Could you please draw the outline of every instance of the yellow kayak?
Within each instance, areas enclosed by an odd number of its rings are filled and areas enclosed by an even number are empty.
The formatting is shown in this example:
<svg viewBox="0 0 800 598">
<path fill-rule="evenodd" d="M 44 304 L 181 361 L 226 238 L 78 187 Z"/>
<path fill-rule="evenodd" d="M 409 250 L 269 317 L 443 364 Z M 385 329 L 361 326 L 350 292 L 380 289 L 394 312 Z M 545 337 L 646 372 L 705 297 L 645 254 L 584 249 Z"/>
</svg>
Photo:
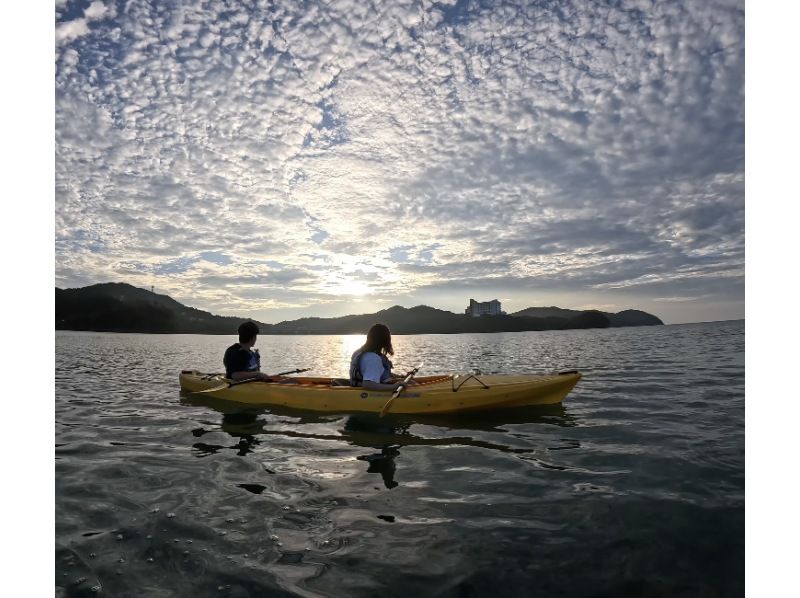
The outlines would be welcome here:
<svg viewBox="0 0 800 598">
<path fill-rule="evenodd" d="M 389 412 L 400 414 L 429 414 L 489 410 L 536 405 L 560 404 L 581 378 L 581 374 L 576 371 L 550 375 L 485 375 L 476 376 L 452 375 L 424 376 L 415 378 L 416 384 L 404 389 L 390 407 Z M 234 382 L 218 374 L 206 374 L 191 370 L 180 373 L 181 390 L 190 393 L 204 392 L 207 396 L 243 404 L 286 407 L 296 409 L 324 412 L 380 412 L 392 396 L 392 391 L 374 391 L 348 385 L 340 379 L 312 377 L 297 377 L 285 378 L 278 382 Z"/>
</svg>

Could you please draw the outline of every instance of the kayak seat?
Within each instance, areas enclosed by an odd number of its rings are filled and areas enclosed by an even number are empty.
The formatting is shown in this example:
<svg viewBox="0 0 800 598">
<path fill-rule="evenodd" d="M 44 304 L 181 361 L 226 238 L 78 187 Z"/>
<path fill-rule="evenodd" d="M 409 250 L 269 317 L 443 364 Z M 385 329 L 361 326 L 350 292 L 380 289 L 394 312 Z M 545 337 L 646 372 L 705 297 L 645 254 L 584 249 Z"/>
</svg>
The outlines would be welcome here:
<svg viewBox="0 0 800 598">
<path fill-rule="evenodd" d="M 350 384 L 350 379 L 348 378 L 332 378 L 331 381 L 331 386 L 338 387 L 344 386 L 348 387 L 352 386 Z"/>
</svg>

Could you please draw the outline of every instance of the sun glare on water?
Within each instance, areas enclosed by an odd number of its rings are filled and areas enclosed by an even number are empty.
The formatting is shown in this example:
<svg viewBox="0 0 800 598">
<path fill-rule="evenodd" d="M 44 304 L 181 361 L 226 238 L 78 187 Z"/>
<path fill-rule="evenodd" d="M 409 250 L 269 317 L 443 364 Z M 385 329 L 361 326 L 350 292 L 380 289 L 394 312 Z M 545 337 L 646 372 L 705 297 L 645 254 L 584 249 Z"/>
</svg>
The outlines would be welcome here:
<svg viewBox="0 0 800 598">
<path fill-rule="evenodd" d="M 338 365 L 340 371 L 345 372 L 349 371 L 351 357 L 354 352 L 362 346 L 365 340 L 365 334 L 351 334 L 349 335 L 342 335 L 341 338 L 340 362 Z"/>
</svg>

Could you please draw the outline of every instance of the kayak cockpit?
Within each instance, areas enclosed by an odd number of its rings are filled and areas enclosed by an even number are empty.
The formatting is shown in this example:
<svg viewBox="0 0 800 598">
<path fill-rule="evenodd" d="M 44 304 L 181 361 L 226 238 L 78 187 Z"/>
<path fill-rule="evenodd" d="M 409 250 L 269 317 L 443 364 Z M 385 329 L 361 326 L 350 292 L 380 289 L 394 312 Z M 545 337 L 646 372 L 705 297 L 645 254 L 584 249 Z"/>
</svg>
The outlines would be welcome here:
<svg viewBox="0 0 800 598">
<path fill-rule="evenodd" d="M 277 383 L 294 383 L 308 387 L 333 388 L 345 388 L 352 389 L 349 379 L 345 378 L 311 377 L 288 377 Z M 440 375 L 436 376 L 415 377 L 414 380 L 418 385 L 426 385 L 437 384 L 445 381 L 449 381 L 452 377 L 451 375 Z"/>
<path fill-rule="evenodd" d="M 353 389 L 348 378 L 315 377 L 301 376 L 284 376 L 272 382 L 259 382 L 259 384 L 276 385 L 290 384 L 310 388 L 344 388 Z M 184 370 L 181 374 L 206 384 L 211 383 L 222 384 L 235 382 L 219 373 L 205 373 L 194 370 Z M 438 375 L 434 376 L 422 376 L 413 378 L 417 385 L 429 385 L 449 381 L 454 377 L 451 375 Z"/>
</svg>

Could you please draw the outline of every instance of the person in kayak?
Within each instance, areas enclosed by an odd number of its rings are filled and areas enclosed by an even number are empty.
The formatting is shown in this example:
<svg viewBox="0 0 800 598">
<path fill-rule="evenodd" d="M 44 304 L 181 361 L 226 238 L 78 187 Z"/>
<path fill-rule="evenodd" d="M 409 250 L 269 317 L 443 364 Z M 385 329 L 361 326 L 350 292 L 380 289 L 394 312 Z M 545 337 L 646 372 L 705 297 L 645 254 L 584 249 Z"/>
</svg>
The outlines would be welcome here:
<svg viewBox="0 0 800 598">
<path fill-rule="evenodd" d="M 359 386 L 371 390 L 389 390 L 394 391 L 400 387 L 403 377 L 391 373 L 392 363 L 387 357 L 393 354 L 391 334 L 387 326 L 383 324 L 375 324 L 368 330 L 366 343 L 352 354 L 350 368 L 350 386 Z M 417 384 L 413 380 L 408 384 Z"/>
<path fill-rule="evenodd" d="M 259 329 L 253 321 L 246 321 L 240 325 L 238 329 L 239 341 L 226 349 L 223 359 L 227 378 L 237 381 L 252 379 L 256 378 L 265 381 L 271 381 L 277 377 L 260 372 L 260 356 L 257 349 L 252 349 L 256 342 Z"/>
</svg>

